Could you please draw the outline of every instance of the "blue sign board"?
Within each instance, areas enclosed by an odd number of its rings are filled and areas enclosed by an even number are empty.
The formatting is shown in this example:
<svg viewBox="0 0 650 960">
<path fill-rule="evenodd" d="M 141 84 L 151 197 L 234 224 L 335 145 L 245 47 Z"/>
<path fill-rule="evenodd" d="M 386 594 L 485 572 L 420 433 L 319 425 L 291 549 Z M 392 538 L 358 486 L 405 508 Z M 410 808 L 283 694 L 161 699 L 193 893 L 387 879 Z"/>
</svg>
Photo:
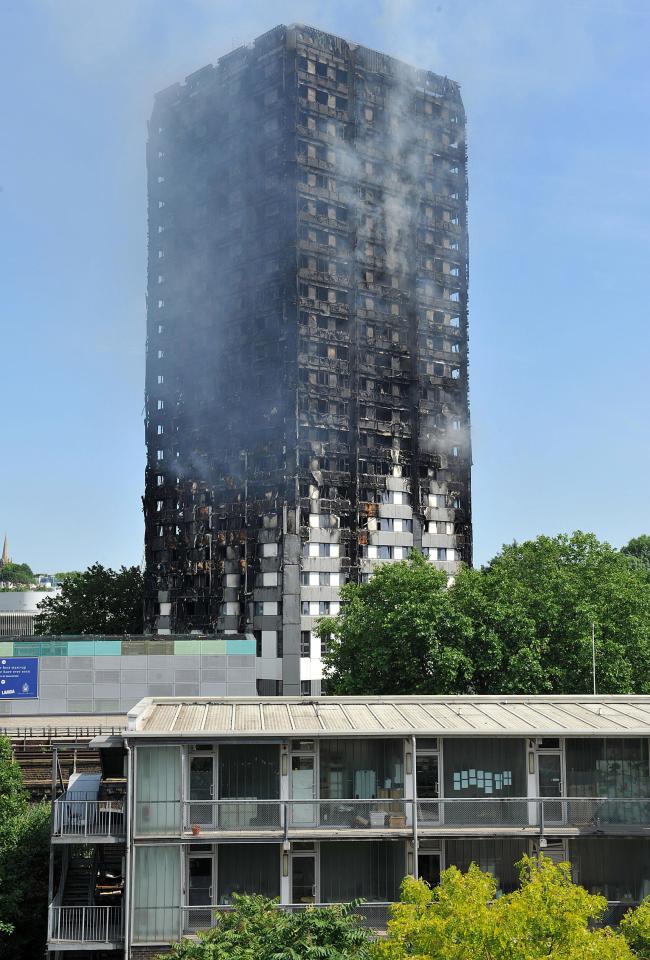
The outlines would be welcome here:
<svg viewBox="0 0 650 960">
<path fill-rule="evenodd" d="M 8 657 L 0 659 L 0 699 L 38 699 L 38 658 L 25 658 Z"/>
</svg>

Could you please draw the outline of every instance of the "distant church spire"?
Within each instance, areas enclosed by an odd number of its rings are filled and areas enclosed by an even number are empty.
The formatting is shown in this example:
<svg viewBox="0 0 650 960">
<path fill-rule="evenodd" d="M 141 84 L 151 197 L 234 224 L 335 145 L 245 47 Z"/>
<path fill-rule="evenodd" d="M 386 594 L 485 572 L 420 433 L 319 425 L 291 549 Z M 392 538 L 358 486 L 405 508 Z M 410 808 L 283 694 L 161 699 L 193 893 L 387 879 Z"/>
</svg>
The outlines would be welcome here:
<svg viewBox="0 0 650 960">
<path fill-rule="evenodd" d="M 4 566 L 10 562 L 10 559 L 8 547 L 8 540 L 6 532 L 4 538 L 2 557 L 0 561 L 0 567 Z"/>
</svg>

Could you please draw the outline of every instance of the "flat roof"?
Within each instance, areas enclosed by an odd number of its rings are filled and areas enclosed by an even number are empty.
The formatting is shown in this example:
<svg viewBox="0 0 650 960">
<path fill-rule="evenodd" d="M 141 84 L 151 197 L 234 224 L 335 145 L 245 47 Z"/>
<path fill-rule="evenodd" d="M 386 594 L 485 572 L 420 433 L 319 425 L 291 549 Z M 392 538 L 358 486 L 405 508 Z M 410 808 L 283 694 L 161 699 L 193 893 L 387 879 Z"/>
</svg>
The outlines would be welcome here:
<svg viewBox="0 0 650 960">
<path fill-rule="evenodd" d="M 472 696 L 326 697 L 214 698 L 150 697 L 142 699 L 128 714 L 128 736 L 188 738 L 214 737 L 225 738 L 364 736 L 538 736 L 650 736 L 650 696 Z"/>
</svg>

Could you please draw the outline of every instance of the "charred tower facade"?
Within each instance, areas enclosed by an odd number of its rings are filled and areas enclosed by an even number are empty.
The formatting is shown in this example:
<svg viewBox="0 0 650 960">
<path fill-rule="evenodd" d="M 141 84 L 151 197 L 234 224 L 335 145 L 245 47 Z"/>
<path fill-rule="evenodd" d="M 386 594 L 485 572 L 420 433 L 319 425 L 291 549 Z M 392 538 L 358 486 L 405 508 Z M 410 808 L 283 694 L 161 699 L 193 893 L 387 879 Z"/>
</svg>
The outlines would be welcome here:
<svg viewBox="0 0 650 960">
<path fill-rule="evenodd" d="M 145 525 L 148 629 L 159 633 L 254 632 L 259 693 L 319 693 L 321 649 L 312 628 L 319 616 L 337 613 L 341 584 L 367 579 L 377 562 L 403 559 L 414 548 L 450 574 L 472 558 L 467 333 L 468 258 L 465 116 L 457 83 L 306 26 L 278 27 L 156 96 L 148 143 L 149 227 Z"/>
</svg>

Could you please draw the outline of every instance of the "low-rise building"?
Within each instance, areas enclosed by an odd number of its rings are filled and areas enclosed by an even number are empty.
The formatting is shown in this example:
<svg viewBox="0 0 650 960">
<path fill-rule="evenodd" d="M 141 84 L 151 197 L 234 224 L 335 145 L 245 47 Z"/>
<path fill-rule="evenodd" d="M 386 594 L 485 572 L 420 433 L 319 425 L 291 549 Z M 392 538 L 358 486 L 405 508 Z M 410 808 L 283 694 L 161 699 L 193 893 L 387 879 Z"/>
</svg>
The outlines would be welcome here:
<svg viewBox="0 0 650 960">
<path fill-rule="evenodd" d="M 34 636 L 35 619 L 39 614 L 38 604 L 48 597 L 55 596 L 61 592 L 58 588 L 50 590 L 45 588 L 24 590 L 10 589 L 0 591 L 0 637 L 11 637 Z"/>
<path fill-rule="evenodd" d="M 453 864 L 464 870 L 473 862 L 494 874 L 502 892 L 514 888 L 521 855 L 544 851 L 555 860 L 571 860 L 576 881 L 607 896 L 613 916 L 650 894 L 650 697 L 634 696 L 514 697 L 252 698 L 144 698 L 128 714 L 128 729 L 119 736 L 100 738 L 103 775 L 82 797 L 76 784 L 55 801 L 53 823 L 54 878 L 49 923 L 49 950 L 92 950 L 97 958 L 118 949 L 133 960 L 156 956 L 173 940 L 211 925 L 217 912 L 228 909 L 236 893 L 264 893 L 287 909 L 364 899 L 361 911 L 370 925 L 382 929 L 405 874 L 416 875 L 435 885 L 442 869 Z"/>
</svg>

